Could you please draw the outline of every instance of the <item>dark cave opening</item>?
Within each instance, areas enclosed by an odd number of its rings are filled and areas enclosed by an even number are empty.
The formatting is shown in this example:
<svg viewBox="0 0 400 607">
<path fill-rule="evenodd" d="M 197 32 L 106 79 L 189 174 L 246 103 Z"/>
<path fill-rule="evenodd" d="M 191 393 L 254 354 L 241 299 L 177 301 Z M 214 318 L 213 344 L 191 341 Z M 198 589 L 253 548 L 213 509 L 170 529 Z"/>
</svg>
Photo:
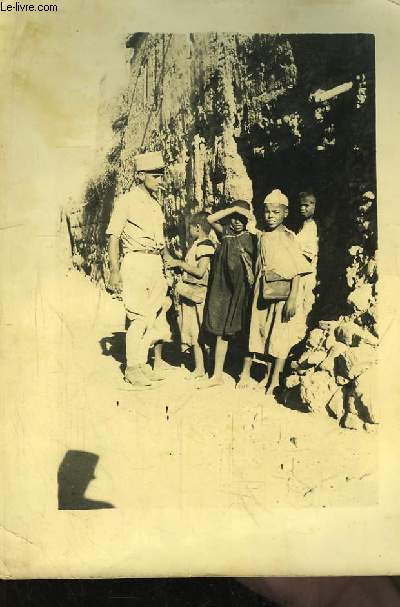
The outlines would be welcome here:
<svg viewBox="0 0 400 607">
<path fill-rule="evenodd" d="M 253 186 L 253 206 L 257 219 L 262 227 L 263 200 L 272 189 L 279 188 L 289 197 L 290 209 L 287 226 L 295 231 L 299 226 L 298 197 L 301 191 L 311 189 L 317 197 L 316 221 L 319 229 L 320 250 L 318 268 L 319 284 L 315 315 L 319 319 L 335 318 L 346 309 L 346 301 L 349 290 L 346 280 L 349 246 L 355 244 L 358 207 L 362 193 L 369 190 L 376 193 L 375 140 L 374 40 L 372 35 L 293 35 L 289 37 L 297 70 L 297 82 L 270 105 L 268 127 L 263 128 L 258 124 L 249 125 L 245 110 L 243 114 L 242 134 L 235 140 Z M 309 96 L 318 89 L 328 90 L 346 82 L 352 82 L 351 89 L 318 105 Z M 299 136 L 296 140 L 285 123 L 285 117 L 294 112 L 300 116 Z M 376 230 L 372 230 L 369 246 L 373 253 L 376 247 Z M 360 78 L 368 93 L 360 104 Z M 374 208 L 372 224 L 376 224 L 376 208 Z M 280 126 L 271 131 L 271 117 L 273 123 Z M 320 107 L 325 114 L 318 115 Z"/>
</svg>

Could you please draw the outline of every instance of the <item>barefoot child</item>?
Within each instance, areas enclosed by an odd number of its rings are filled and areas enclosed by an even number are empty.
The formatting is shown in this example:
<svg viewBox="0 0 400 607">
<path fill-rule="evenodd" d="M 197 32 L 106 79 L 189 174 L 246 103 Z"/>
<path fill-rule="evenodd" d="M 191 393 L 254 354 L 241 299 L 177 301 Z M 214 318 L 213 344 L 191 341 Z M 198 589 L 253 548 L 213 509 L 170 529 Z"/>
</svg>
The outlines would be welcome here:
<svg viewBox="0 0 400 607">
<path fill-rule="evenodd" d="M 209 282 L 209 287 L 204 318 L 204 328 L 211 334 L 216 336 L 215 363 L 213 375 L 202 387 L 211 387 L 223 384 L 223 369 L 229 341 L 233 338 L 241 336 L 243 340 L 247 343 L 250 306 L 253 279 L 252 273 L 255 249 L 254 237 L 247 231 L 246 226 L 251 213 L 250 204 L 245 201 L 239 200 L 234 202 L 226 209 L 214 213 L 208 216 L 208 220 L 218 235 L 221 241 L 216 250 Z M 223 226 L 220 222 L 228 219 L 228 224 Z"/>
<path fill-rule="evenodd" d="M 272 393 L 279 384 L 280 376 L 290 349 L 304 337 L 306 329 L 306 319 L 303 311 L 301 277 L 311 271 L 310 265 L 304 257 L 294 234 L 282 224 L 288 214 L 288 198 L 279 190 L 274 190 L 265 198 L 265 213 L 266 231 L 258 234 L 258 254 L 255 285 L 250 328 L 249 351 L 272 357 L 272 375 L 268 391 Z M 248 378 L 251 362 L 248 358 L 241 376 L 245 382 Z"/>
<path fill-rule="evenodd" d="M 316 286 L 316 277 L 318 254 L 318 234 L 317 225 L 314 218 L 316 203 L 315 195 L 310 191 L 306 191 L 299 194 L 299 209 L 303 222 L 297 234 L 297 238 L 304 256 L 310 263 L 312 267 L 312 272 L 303 278 L 304 286 L 304 306 L 306 317 L 310 313 L 315 300 L 314 290 Z"/>
<path fill-rule="evenodd" d="M 205 375 L 203 352 L 199 340 L 199 335 L 203 320 L 204 305 L 206 297 L 210 265 L 210 261 L 214 253 L 214 245 L 209 237 L 211 227 L 207 219 L 207 213 L 201 211 L 190 217 L 189 222 L 190 237 L 195 240 L 187 253 L 185 261 L 170 258 L 167 262 L 167 268 L 180 268 L 183 272 L 182 281 L 177 283 L 176 290 L 179 295 L 180 311 L 180 321 L 181 343 L 193 348 L 195 366 L 194 373 L 194 378 L 199 378 Z"/>
</svg>

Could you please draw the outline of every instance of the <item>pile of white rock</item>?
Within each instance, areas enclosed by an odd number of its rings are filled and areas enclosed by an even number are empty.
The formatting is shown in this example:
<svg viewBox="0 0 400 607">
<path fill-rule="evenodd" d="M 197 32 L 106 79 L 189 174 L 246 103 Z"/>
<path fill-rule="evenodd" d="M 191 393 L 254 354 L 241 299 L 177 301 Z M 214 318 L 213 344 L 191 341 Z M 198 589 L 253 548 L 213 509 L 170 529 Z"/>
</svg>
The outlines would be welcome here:
<svg viewBox="0 0 400 607">
<path fill-rule="evenodd" d="M 305 351 L 297 361 L 292 362 L 292 371 L 286 379 L 286 398 L 298 398 L 302 407 L 311 412 L 328 412 L 343 427 L 356 429 L 362 427 L 366 430 L 377 421 L 373 406 L 376 389 L 376 372 L 378 339 L 368 329 L 357 324 L 351 316 L 343 317 L 335 321 L 320 321 L 318 327 L 312 330 L 308 337 Z"/>
</svg>

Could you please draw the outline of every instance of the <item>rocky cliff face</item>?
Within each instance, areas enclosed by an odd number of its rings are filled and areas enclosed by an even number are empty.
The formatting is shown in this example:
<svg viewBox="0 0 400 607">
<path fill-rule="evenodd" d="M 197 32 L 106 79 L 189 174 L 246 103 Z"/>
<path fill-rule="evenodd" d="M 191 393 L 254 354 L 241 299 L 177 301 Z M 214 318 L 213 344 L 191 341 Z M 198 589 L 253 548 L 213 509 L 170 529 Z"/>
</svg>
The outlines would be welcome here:
<svg viewBox="0 0 400 607">
<path fill-rule="evenodd" d="M 268 191 L 277 186 L 287 194 L 292 206 L 288 224 L 294 228 L 298 219 L 295 209 L 299 191 L 312 187 L 318 199 L 317 217 L 320 234 L 317 298 L 312 320 L 314 329 L 286 382 L 305 407 L 315 410 L 328 407 L 346 425 L 353 414 L 368 423 L 374 419 L 369 403 L 377 335 L 376 322 L 376 232 L 373 37 L 363 35 L 286 35 L 200 34 L 180 35 L 138 33 L 126 42 L 132 50 L 130 79 L 125 94 L 113 111 L 114 147 L 108 155 L 103 176 L 88 186 L 84 201 L 76 201 L 69 218 L 74 265 L 97 280 L 107 280 L 105 229 L 109 219 L 115 194 L 128 190 L 134 181 L 134 155 L 145 150 L 162 150 L 167 166 L 163 199 L 170 249 L 176 253 L 186 248 L 185 218 L 194 210 L 215 208 L 229 198 L 242 198 L 252 201 L 256 215 L 260 216 L 261 203 Z"/>
</svg>

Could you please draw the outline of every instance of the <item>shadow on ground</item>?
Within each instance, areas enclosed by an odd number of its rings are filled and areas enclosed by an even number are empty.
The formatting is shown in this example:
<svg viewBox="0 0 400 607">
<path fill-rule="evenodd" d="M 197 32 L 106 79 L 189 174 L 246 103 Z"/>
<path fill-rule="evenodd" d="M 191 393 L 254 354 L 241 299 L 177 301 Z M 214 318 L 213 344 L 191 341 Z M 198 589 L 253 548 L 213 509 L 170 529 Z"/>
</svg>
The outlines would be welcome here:
<svg viewBox="0 0 400 607">
<path fill-rule="evenodd" d="M 102 338 L 99 342 L 103 356 L 110 356 L 120 364 L 121 368 L 124 368 L 126 364 L 125 349 L 125 332 L 113 332 L 111 336 L 107 336 Z"/>
<path fill-rule="evenodd" d="M 58 510 L 91 510 L 96 509 L 115 508 L 112 504 L 105 501 L 93 500 L 84 496 L 89 484 L 95 477 L 95 469 L 99 460 L 99 456 L 93 453 L 83 451 L 69 450 L 66 453 L 59 467 L 57 479 L 58 483 Z"/>
</svg>

